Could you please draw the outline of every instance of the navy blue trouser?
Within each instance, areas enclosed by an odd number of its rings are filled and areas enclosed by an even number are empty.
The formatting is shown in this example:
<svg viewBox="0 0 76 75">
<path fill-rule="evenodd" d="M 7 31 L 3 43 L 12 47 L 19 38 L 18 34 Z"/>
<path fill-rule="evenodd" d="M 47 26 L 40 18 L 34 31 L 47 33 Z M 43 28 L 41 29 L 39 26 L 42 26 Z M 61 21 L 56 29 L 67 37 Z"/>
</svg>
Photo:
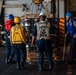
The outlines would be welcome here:
<svg viewBox="0 0 76 75">
<path fill-rule="evenodd" d="M 7 35 L 6 37 L 6 57 L 8 60 L 10 56 L 13 57 L 15 55 L 13 47 L 11 46 L 10 39 Z"/>
<path fill-rule="evenodd" d="M 76 60 L 76 38 L 72 38 L 71 41 L 70 52 L 70 58 L 73 59 L 75 58 Z"/>
<path fill-rule="evenodd" d="M 66 44 L 69 44 L 70 42 L 70 59 L 72 59 L 76 58 L 76 38 L 73 38 L 68 35 L 66 40 Z"/>
<path fill-rule="evenodd" d="M 16 62 L 21 62 L 19 61 L 24 62 L 25 62 L 26 56 L 26 51 L 25 44 L 23 43 L 21 44 L 13 44 L 13 47 L 15 51 L 16 58 Z"/>
<path fill-rule="evenodd" d="M 51 64 L 52 62 L 52 53 L 51 40 L 47 40 L 41 39 L 42 40 L 37 40 L 38 52 L 38 64 L 40 64 L 40 65 L 44 63 L 44 53 L 45 51 L 48 61 L 48 63 Z"/>
</svg>

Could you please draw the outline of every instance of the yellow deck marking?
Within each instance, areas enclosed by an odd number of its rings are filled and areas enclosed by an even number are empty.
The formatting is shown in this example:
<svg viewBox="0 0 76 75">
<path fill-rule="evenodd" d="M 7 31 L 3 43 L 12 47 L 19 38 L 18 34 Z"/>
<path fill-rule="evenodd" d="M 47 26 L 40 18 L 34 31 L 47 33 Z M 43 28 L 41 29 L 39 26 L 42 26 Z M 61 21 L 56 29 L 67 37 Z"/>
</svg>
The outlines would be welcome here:
<svg viewBox="0 0 76 75">
<path fill-rule="evenodd" d="M 67 75 L 72 75 L 72 66 L 71 65 L 67 65 Z"/>
</svg>

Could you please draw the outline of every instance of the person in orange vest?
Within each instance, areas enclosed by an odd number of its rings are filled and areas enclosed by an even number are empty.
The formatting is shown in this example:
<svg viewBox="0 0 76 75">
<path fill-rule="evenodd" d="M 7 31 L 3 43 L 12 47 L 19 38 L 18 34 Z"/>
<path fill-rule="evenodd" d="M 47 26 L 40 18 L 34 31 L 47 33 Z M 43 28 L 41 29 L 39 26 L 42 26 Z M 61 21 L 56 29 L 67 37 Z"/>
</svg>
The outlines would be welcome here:
<svg viewBox="0 0 76 75">
<path fill-rule="evenodd" d="M 5 63 L 7 63 L 11 62 L 12 59 L 13 61 L 14 51 L 14 50 L 11 45 L 10 40 L 10 33 L 11 27 L 15 25 L 14 21 L 14 17 L 13 14 L 9 14 L 8 17 L 8 21 L 7 19 L 4 25 L 5 27 L 6 39 L 6 56 Z"/>
<path fill-rule="evenodd" d="M 12 45 L 15 51 L 16 59 L 16 66 L 17 64 L 16 68 L 19 69 L 21 68 L 22 65 L 22 69 L 26 68 L 25 67 L 24 65 L 25 65 L 26 51 L 26 48 L 25 48 L 27 33 L 26 35 L 25 27 L 20 25 L 21 21 L 20 17 L 15 17 L 14 22 L 15 24 L 16 25 L 11 28 L 10 39 Z M 21 66 L 20 65 L 21 62 Z"/>
</svg>

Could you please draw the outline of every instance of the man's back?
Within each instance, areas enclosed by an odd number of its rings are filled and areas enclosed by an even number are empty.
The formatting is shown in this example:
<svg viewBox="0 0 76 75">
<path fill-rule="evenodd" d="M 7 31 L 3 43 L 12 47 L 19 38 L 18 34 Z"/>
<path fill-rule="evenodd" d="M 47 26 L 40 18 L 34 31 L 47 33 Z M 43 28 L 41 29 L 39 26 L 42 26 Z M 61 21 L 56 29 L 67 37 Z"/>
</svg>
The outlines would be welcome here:
<svg viewBox="0 0 76 75">
<path fill-rule="evenodd" d="M 26 36 L 25 38 L 25 28 L 24 27 L 19 25 L 16 25 L 11 28 L 12 36 L 12 43 L 15 44 L 19 44 L 23 42 L 25 43 L 26 38 L 25 40 Z"/>
</svg>

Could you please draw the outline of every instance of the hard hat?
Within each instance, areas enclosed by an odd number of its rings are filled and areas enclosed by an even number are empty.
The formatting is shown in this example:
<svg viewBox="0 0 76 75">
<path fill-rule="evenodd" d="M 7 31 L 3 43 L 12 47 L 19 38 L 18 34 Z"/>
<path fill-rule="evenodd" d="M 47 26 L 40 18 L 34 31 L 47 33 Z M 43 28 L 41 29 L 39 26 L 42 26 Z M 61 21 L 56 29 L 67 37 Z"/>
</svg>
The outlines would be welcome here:
<svg viewBox="0 0 76 75">
<path fill-rule="evenodd" d="M 38 15 L 41 16 L 46 16 L 44 12 L 42 12 Z"/>
<path fill-rule="evenodd" d="M 9 14 L 8 17 L 8 19 L 13 19 L 15 17 L 11 14 Z"/>
<path fill-rule="evenodd" d="M 14 22 L 17 23 L 21 23 L 21 21 L 20 17 L 15 17 Z"/>
<path fill-rule="evenodd" d="M 66 15 L 66 17 L 72 17 L 72 14 L 69 12 L 67 12 Z"/>
</svg>

